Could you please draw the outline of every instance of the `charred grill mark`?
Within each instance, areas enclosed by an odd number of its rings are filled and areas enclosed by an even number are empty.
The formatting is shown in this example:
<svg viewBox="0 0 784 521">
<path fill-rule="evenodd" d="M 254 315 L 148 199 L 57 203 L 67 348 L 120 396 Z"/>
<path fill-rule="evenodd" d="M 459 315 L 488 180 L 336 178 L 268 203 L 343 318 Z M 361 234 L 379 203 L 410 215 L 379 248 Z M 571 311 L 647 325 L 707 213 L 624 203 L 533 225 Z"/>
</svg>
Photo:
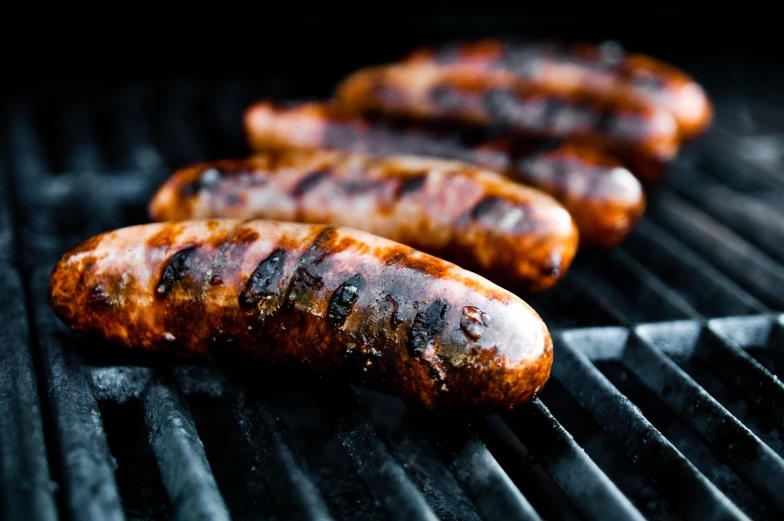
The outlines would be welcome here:
<svg viewBox="0 0 784 521">
<path fill-rule="evenodd" d="M 391 294 L 386 294 L 384 298 L 384 303 L 389 306 L 390 312 L 390 326 L 392 330 L 396 329 L 398 325 L 402 322 L 398 315 L 399 306 L 397 302 Z"/>
<path fill-rule="evenodd" d="M 311 191 L 319 184 L 330 176 L 330 172 L 326 170 L 320 170 L 309 174 L 302 179 L 295 187 L 292 191 L 292 195 L 296 197 L 301 197 Z"/>
<path fill-rule="evenodd" d="M 405 180 L 400 186 L 397 192 L 397 198 L 401 198 L 407 196 L 412 195 L 422 190 L 422 189 L 426 183 L 427 178 L 426 174 L 421 174 Z"/>
<path fill-rule="evenodd" d="M 477 220 L 492 212 L 495 209 L 505 202 L 502 198 L 495 196 L 491 196 L 481 199 L 470 211 L 471 219 Z"/>
<path fill-rule="evenodd" d="M 335 238 L 337 233 L 335 228 L 331 227 L 325 227 L 316 237 L 303 254 L 300 260 L 299 266 L 304 267 L 310 264 L 320 264 L 326 257 L 328 252 L 323 246 L 329 241 Z"/>
<path fill-rule="evenodd" d="M 348 195 L 357 195 L 382 189 L 387 184 L 383 181 L 380 181 L 368 179 L 361 179 L 359 180 L 344 180 L 339 183 L 342 191 Z"/>
<path fill-rule="evenodd" d="M 336 236 L 336 229 L 331 227 L 325 227 L 316 237 L 301 256 L 297 267 L 285 291 L 284 304 L 290 307 L 305 296 L 310 292 L 320 289 L 323 285 L 323 279 L 309 272 L 307 268 L 320 264 L 327 256 L 329 251 L 323 247 L 325 244 Z"/>
<path fill-rule="evenodd" d="M 651 75 L 639 75 L 634 77 L 632 82 L 635 88 L 646 90 L 653 92 L 665 90 L 667 86 L 665 80 L 657 76 Z"/>
<path fill-rule="evenodd" d="M 331 324 L 335 327 L 341 327 L 345 322 L 359 296 L 359 292 L 365 287 L 365 281 L 361 275 L 358 274 L 351 277 L 334 292 L 328 307 L 328 318 Z"/>
<path fill-rule="evenodd" d="M 418 311 L 409 332 L 408 343 L 409 354 L 413 357 L 418 356 L 424 353 L 433 337 L 438 335 L 443 330 L 446 314 L 449 308 L 449 304 L 440 299 L 437 299 L 425 309 Z"/>
<path fill-rule="evenodd" d="M 462 98 L 459 92 L 448 86 L 436 86 L 429 92 L 429 98 L 432 103 L 439 108 L 445 110 L 450 110 L 459 109 L 462 104 Z"/>
<path fill-rule="evenodd" d="M 324 146 L 328 148 L 341 148 L 354 146 L 359 142 L 362 137 L 362 132 L 358 129 L 348 124 L 333 122 L 325 126 L 324 134 L 322 138 Z"/>
<path fill-rule="evenodd" d="M 268 256 L 265 260 L 261 261 L 256 269 L 251 276 L 239 299 L 241 305 L 247 307 L 256 305 L 265 297 L 272 294 L 271 287 L 274 280 L 279 276 L 282 269 L 285 256 L 285 250 L 278 249 Z"/>
<path fill-rule="evenodd" d="M 615 115 L 611 112 L 602 112 L 596 120 L 594 127 L 597 133 L 604 134 L 608 135 L 612 133 Z"/>
<path fill-rule="evenodd" d="M 509 109 L 518 101 L 515 93 L 507 89 L 491 89 L 484 94 L 481 102 L 491 118 L 500 122 L 509 121 Z"/>
<path fill-rule="evenodd" d="M 555 98 L 549 98 L 545 100 L 545 108 L 542 115 L 542 124 L 544 128 L 551 129 L 555 123 L 560 114 L 565 111 L 568 104 L 562 100 Z"/>
<path fill-rule="evenodd" d="M 545 138 L 540 140 L 539 140 L 533 145 L 532 150 L 533 153 L 538 153 L 543 154 L 557 149 L 563 145 L 563 140 L 556 138 Z"/>
<path fill-rule="evenodd" d="M 174 286 L 187 275 L 190 269 L 192 259 L 197 250 L 196 246 L 191 246 L 176 253 L 170 258 L 163 272 L 156 290 L 157 297 L 163 297 L 167 296 Z"/>
<path fill-rule="evenodd" d="M 219 183 L 223 173 L 219 170 L 215 168 L 208 168 L 202 172 L 198 179 L 186 185 L 182 189 L 182 195 L 189 198 L 196 195 L 204 189 L 209 190 L 216 186 Z"/>
</svg>

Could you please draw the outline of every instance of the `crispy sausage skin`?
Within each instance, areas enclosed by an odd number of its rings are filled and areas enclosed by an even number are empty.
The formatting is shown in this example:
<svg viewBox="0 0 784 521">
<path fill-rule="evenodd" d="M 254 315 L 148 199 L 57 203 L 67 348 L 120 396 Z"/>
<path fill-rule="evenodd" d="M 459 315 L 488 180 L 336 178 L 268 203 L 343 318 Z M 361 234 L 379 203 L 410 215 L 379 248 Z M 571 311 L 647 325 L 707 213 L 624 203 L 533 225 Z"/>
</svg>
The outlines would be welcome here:
<svg viewBox="0 0 784 521">
<path fill-rule="evenodd" d="M 344 116 L 330 104 L 313 102 L 279 105 L 269 101 L 260 101 L 245 112 L 245 131 L 251 147 L 259 151 L 282 149 L 331 149 L 383 155 L 412 154 L 464 161 L 501 172 L 514 181 L 535 186 L 559 200 L 572 215 L 580 231 L 580 245 L 610 248 L 623 241 L 642 216 L 645 206 L 645 195 L 639 181 L 613 157 L 583 145 L 553 140 L 512 140 L 504 138 L 489 139 L 485 131 L 458 131 L 429 123 L 422 124 L 378 119 Z"/>
<path fill-rule="evenodd" d="M 433 63 L 452 68 L 462 68 L 475 71 L 502 70 L 512 72 L 520 77 L 543 86 L 552 86 L 556 89 L 568 88 L 586 90 L 608 98 L 646 99 L 670 111 L 677 121 L 682 138 L 689 140 L 704 132 L 710 125 L 713 115 L 711 103 L 702 87 L 682 71 L 668 64 L 642 54 L 626 53 L 617 46 L 597 45 L 586 43 L 568 43 L 556 41 L 531 42 L 486 39 L 473 42 L 452 43 L 439 47 L 420 48 L 409 54 L 403 61 L 415 63 Z"/>
<path fill-rule="evenodd" d="M 351 75 L 338 86 L 335 97 L 341 110 L 354 114 L 380 114 L 418 118 L 436 118 L 470 125 L 499 126 L 516 135 L 567 138 L 606 150 L 622 159 L 642 180 L 649 182 L 657 180 L 677 154 L 680 144 L 678 126 L 672 114 L 664 109 L 640 99 L 608 98 L 595 92 L 564 85 L 541 86 L 503 70 L 476 71 L 463 68 L 450 68 L 431 63 L 412 62 L 366 68 Z"/>
<path fill-rule="evenodd" d="M 51 274 L 48 299 L 57 315 L 74 330 L 92 334 L 127 347 L 194 357 L 226 356 L 238 359 L 250 357 L 266 365 L 297 367 L 325 374 L 338 375 L 432 407 L 444 406 L 509 407 L 534 398 L 548 379 L 553 358 L 550 334 L 536 312 L 517 296 L 460 267 L 406 246 L 353 229 L 261 220 L 222 220 L 148 224 L 126 228 L 93 237 L 64 255 Z"/>
<path fill-rule="evenodd" d="M 238 218 L 260 218 L 354 227 L 399 242 L 452 261 L 463 267 L 480 273 L 514 291 L 535 292 L 548 288 L 565 274 L 574 256 L 578 243 L 578 232 L 570 215 L 556 200 L 537 190 L 514 183 L 495 173 L 457 162 L 409 156 L 379 157 L 324 150 L 267 151 L 245 160 L 224 160 L 180 169 L 159 190 L 150 202 L 150 216 L 157 221 L 223 217 Z"/>
</svg>

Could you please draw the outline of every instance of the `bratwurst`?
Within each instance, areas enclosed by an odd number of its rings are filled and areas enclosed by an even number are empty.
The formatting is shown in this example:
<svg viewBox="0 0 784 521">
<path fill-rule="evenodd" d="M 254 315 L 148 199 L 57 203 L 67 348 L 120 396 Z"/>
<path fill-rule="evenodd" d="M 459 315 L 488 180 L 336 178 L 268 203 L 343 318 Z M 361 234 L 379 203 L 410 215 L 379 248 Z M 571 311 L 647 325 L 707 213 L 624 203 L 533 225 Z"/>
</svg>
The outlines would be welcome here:
<svg viewBox="0 0 784 521">
<path fill-rule="evenodd" d="M 682 139 L 692 139 L 705 131 L 711 123 L 713 110 L 705 91 L 688 75 L 674 66 L 648 56 L 626 52 L 617 45 L 581 43 L 569 43 L 558 41 L 534 41 L 486 39 L 472 42 L 452 43 L 441 46 L 417 49 L 408 55 L 403 61 L 418 63 L 434 63 L 444 67 L 471 70 L 480 74 L 484 71 L 501 70 L 510 72 L 527 81 L 556 90 L 567 88 L 594 93 L 609 99 L 642 99 L 647 100 L 671 112 L 677 121 Z"/>
<path fill-rule="evenodd" d="M 656 181 L 677 154 L 681 143 L 677 123 L 670 112 L 642 99 L 608 98 L 593 91 L 580 90 L 567 85 L 557 88 L 551 85 L 543 86 L 519 78 L 513 73 L 501 70 L 478 72 L 461 68 L 454 69 L 427 62 L 411 62 L 362 69 L 350 76 L 340 84 L 335 93 L 336 101 L 341 110 L 354 114 L 378 114 L 425 119 L 437 119 L 475 126 L 499 126 L 511 135 L 566 138 L 608 151 L 620 158 L 644 182 Z"/>
<path fill-rule="evenodd" d="M 150 216 L 156 221 L 213 218 L 259 218 L 353 227 L 390 239 L 443 258 L 483 275 L 512 291 L 535 292 L 546 289 L 562 278 L 570 265 L 578 245 L 578 231 L 568 211 L 553 198 L 535 189 L 514 183 L 496 173 L 458 162 L 410 156 L 382 157 L 323 150 L 267 151 L 244 160 L 226 160 L 192 166 L 177 171 L 157 192 L 150 203 Z"/>
<path fill-rule="evenodd" d="M 51 274 L 48 299 L 57 315 L 74 330 L 93 334 L 126 347 L 196 357 L 217 354 L 254 359 L 271 366 L 292 366 L 326 374 L 335 374 L 432 407 L 443 406 L 510 407 L 536 397 L 550 375 L 553 347 L 548 330 L 535 311 L 517 296 L 460 267 L 406 246 L 353 229 L 270 221 L 211 220 L 148 224 L 126 228 L 93 237 L 64 255 Z"/>
<path fill-rule="evenodd" d="M 464 161 L 500 172 L 513 181 L 534 186 L 556 198 L 571 213 L 580 231 L 580 246 L 613 247 L 623 241 L 643 215 L 646 197 L 640 183 L 616 158 L 587 146 L 554 139 L 527 139 L 513 140 L 502 137 L 492 138 L 482 129 L 461 129 L 432 122 L 419 122 L 344 116 L 329 103 L 309 102 L 279 104 L 269 101 L 261 101 L 251 106 L 245 113 L 245 129 L 251 148 L 260 151 L 282 149 L 331 149 L 383 155 L 411 154 Z"/>
</svg>

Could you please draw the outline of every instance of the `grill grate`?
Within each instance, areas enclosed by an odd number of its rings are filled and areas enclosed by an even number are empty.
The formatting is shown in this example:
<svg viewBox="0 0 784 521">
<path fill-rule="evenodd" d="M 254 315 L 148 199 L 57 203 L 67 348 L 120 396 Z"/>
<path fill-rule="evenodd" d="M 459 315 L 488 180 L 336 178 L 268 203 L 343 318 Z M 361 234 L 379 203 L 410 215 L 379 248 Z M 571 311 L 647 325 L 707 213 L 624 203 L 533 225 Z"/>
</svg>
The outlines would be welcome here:
<svg viewBox="0 0 784 521">
<path fill-rule="evenodd" d="M 0 449 L 2 504 L 7 519 L 72 520 L 157 519 L 521 519 L 640 519 L 663 520 L 776 519 L 784 516 L 784 387 L 776 375 L 784 366 L 784 308 L 784 255 L 780 204 L 784 177 L 767 163 L 751 163 L 732 124 L 732 104 L 719 104 L 716 129 L 685 153 L 664 184 L 652 191 L 648 216 L 625 245 L 608 254 L 582 254 L 565 280 L 553 291 L 530 300 L 554 331 L 556 354 L 553 377 L 540 399 L 500 415 L 481 416 L 425 411 L 372 391 L 326 382 L 278 382 L 217 364 L 211 367 L 152 362 L 140 355 L 110 354 L 105 346 L 73 335 L 51 312 L 45 299 L 49 272 L 61 253 L 92 234 L 145 221 L 145 202 L 171 169 L 188 162 L 245 154 L 240 126 L 242 108 L 258 97 L 312 95 L 282 81 L 274 84 L 137 85 L 117 93 L 31 92 L 7 106 L 8 137 L 0 168 L 6 168 L 0 200 Z"/>
</svg>

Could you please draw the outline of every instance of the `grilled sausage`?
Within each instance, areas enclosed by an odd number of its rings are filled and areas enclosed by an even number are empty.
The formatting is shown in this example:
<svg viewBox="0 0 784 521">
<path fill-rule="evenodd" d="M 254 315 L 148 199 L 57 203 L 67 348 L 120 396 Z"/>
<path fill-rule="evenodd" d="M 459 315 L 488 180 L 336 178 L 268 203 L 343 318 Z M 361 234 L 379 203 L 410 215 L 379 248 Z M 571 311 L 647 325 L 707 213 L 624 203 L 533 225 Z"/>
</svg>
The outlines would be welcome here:
<svg viewBox="0 0 784 521">
<path fill-rule="evenodd" d="M 515 135 L 567 138 L 609 151 L 623 160 L 643 181 L 650 182 L 657 180 L 678 152 L 680 141 L 677 123 L 668 111 L 639 99 L 609 98 L 567 85 L 541 86 L 503 70 L 481 71 L 443 67 L 436 64 L 415 62 L 362 69 L 343 81 L 336 91 L 335 96 L 341 110 L 357 114 L 376 113 L 418 118 L 437 118 L 472 125 L 498 125 Z"/>
<path fill-rule="evenodd" d="M 180 169 L 161 188 L 150 203 L 150 216 L 157 221 L 221 217 L 242 218 L 262 218 L 353 227 L 399 242 L 452 261 L 463 267 L 483 274 L 512 290 L 536 292 L 548 288 L 564 275 L 574 256 L 578 241 L 577 230 L 568 212 L 555 200 L 537 190 L 515 184 L 497 174 L 461 163 L 410 156 L 383 158 L 332 151 L 293 150 L 262 153 L 246 160 L 225 160 Z"/>
<path fill-rule="evenodd" d="M 614 158 L 586 146 L 553 140 L 512 140 L 501 138 L 489 139 L 485 131 L 459 131 L 430 123 L 419 124 L 381 119 L 346 117 L 329 104 L 314 102 L 282 105 L 264 101 L 252 105 L 245 113 L 245 127 L 248 140 L 254 150 L 297 149 L 332 149 L 384 155 L 409 154 L 438 157 L 463 161 L 501 172 L 514 181 L 535 186 L 559 200 L 571 214 L 580 230 L 580 246 L 613 247 L 622 241 L 634 227 L 643 213 L 645 206 L 644 192 L 636 178 Z"/>
<path fill-rule="evenodd" d="M 682 71 L 668 64 L 644 55 L 625 53 L 619 46 L 604 44 L 600 46 L 586 43 L 568 43 L 556 41 L 532 42 L 487 39 L 473 42 L 454 43 L 438 47 L 421 48 L 412 52 L 404 61 L 415 63 L 433 63 L 452 68 L 462 68 L 475 71 L 502 70 L 512 72 L 520 77 L 543 86 L 552 86 L 556 89 L 566 88 L 590 91 L 610 99 L 646 99 L 671 112 L 677 121 L 683 139 L 692 139 L 705 131 L 711 123 L 713 111 L 710 101 L 702 87 Z"/>
<path fill-rule="evenodd" d="M 509 407 L 537 396 L 550 374 L 553 346 L 547 329 L 535 311 L 515 295 L 470 272 L 406 246 L 353 229 L 270 221 L 215 220 L 148 224 L 121 229 L 91 238 L 63 256 L 50 276 L 49 299 L 56 314 L 74 330 L 92 334 L 127 347 L 193 357 L 252 358 L 271 367 L 296 367 L 343 377 L 434 407 L 445 406 Z"/>
</svg>

